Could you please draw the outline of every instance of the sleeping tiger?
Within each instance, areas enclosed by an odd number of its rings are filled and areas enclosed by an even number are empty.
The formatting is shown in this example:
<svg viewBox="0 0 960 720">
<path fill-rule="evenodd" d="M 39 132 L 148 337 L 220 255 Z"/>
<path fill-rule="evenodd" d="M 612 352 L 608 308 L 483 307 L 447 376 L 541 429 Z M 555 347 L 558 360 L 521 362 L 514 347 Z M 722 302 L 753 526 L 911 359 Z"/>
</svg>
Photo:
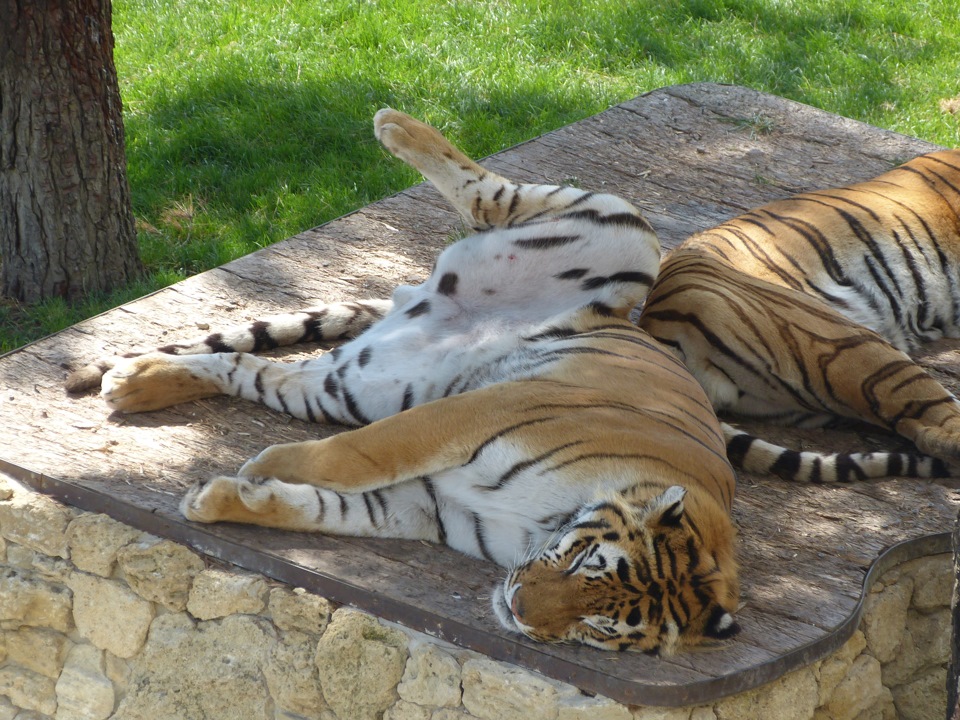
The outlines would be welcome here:
<svg viewBox="0 0 960 720">
<path fill-rule="evenodd" d="M 638 322 L 642 328 L 675 351 L 701 383 L 715 408 L 741 416 L 801 426 L 817 426 L 837 417 L 858 419 L 894 432 L 913 442 L 921 452 L 955 464 L 960 458 L 960 402 L 905 354 L 925 341 L 960 335 L 960 150 L 923 155 L 872 180 L 837 189 L 800 194 L 761 207 L 687 239 L 665 260 Z M 752 451 L 749 439 L 728 444 L 728 452 L 735 464 Z M 806 463 L 798 456 L 782 456 L 781 463 L 788 472 Z"/>
<path fill-rule="evenodd" d="M 219 477 L 191 488 L 180 506 L 186 518 L 202 522 L 229 520 L 298 530 L 432 540 L 510 568 L 494 595 L 494 610 L 506 627 L 543 641 L 577 641 L 604 648 L 666 651 L 734 635 L 738 588 L 730 513 L 735 481 L 723 441 L 744 436 L 719 424 L 701 387 L 673 355 L 626 319 L 631 309 L 644 298 L 658 273 L 659 247 L 655 234 L 635 208 L 621 198 L 558 186 L 517 185 L 478 166 L 427 125 L 386 109 L 375 116 L 375 132 L 385 147 L 429 178 L 479 233 L 447 247 L 423 286 L 397 288 L 391 300 L 330 304 L 149 353 L 99 362 L 74 373 L 66 384 L 73 392 L 100 382 L 107 404 L 122 412 L 146 411 L 220 392 L 245 397 L 306 420 L 363 426 L 324 440 L 270 447 L 242 467 L 237 477 Z M 887 473 L 906 457 L 878 453 L 878 457 L 816 457 L 825 478 Z M 296 364 L 270 363 L 247 352 L 299 342 L 353 338 L 322 356 Z M 768 469 L 782 463 L 782 449 L 764 445 L 750 452 L 751 469 Z M 937 465 L 921 459 L 914 468 L 918 474 L 938 472 Z"/>
</svg>

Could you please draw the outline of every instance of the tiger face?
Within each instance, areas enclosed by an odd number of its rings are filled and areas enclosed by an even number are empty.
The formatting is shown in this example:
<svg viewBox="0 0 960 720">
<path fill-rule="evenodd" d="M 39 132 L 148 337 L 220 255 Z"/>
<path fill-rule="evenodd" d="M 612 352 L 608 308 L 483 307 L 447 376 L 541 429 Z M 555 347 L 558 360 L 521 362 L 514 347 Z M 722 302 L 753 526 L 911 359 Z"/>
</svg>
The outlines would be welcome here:
<svg viewBox="0 0 960 720">
<path fill-rule="evenodd" d="M 736 607 L 738 592 L 733 558 L 712 553 L 704 533 L 684 510 L 685 488 L 675 485 L 641 506 L 619 496 L 584 507 L 536 556 L 513 569 L 494 593 L 494 609 L 503 626 L 541 642 L 578 642 L 604 649 L 671 653 L 682 647 L 731 637 L 740 631 L 731 614 Z"/>
</svg>

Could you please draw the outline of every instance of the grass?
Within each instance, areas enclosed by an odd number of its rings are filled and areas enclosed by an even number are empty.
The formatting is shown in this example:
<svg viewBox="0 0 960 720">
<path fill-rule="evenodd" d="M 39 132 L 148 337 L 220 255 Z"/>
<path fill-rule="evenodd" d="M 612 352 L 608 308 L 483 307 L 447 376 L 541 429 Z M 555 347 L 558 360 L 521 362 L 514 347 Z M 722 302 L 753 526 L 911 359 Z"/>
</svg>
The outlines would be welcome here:
<svg viewBox="0 0 960 720">
<path fill-rule="evenodd" d="M 128 168 L 142 254 L 150 274 L 134 287 L 72 307 L 55 301 L 28 308 L 0 305 L 0 350 L 8 350 L 120 303 L 322 223 L 419 181 L 415 172 L 387 159 L 372 137 L 370 122 L 374 110 L 389 104 L 437 125 L 468 153 L 480 157 L 590 115 L 658 86 L 702 80 L 738 83 L 941 144 L 960 146 L 960 116 L 949 111 L 960 94 L 960 23 L 955 0 L 916 0 L 910 4 L 875 0 L 247 0 L 225 3 L 206 0 L 114 0 L 115 56 L 125 108 Z"/>
</svg>

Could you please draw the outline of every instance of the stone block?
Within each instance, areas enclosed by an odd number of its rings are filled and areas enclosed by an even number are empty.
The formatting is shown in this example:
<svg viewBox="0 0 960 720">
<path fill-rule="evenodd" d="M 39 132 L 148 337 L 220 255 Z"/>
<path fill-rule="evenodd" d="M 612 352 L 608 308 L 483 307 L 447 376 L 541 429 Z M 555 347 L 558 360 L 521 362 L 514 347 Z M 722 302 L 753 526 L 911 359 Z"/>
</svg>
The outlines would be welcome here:
<svg viewBox="0 0 960 720">
<path fill-rule="evenodd" d="M 57 706 L 54 680 L 21 667 L 9 664 L 0 668 L 0 695 L 6 695 L 14 705 L 25 710 L 37 711 L 46 715 L 52 715 L 56 712 Z"/>
<path fill-rule="evenodd" d="M 49 581 L 62 584 L 73 570 L 71 563 L 61 558 L 47 555 L 21 545 L 10 544 L 8 548 L 6 565 L 13 568 L 17 568 L 28 572 L 39 578 Z"/>
<path fill-rule="evenodd" d="M 837 686 L 846 675 L 852 665 L 854 660 L 866 648 L 866 641 L 863 631 L 857 630 L 846 643 L 834 653 L 823 660 L 814 672 L 818 682 L 819 693 L 818 698 L 818 706 L 824 705 L 828 700 Z"/>
<path fill-rule="evenodd" d="M 269 597 L 268 611 L 275 625 L 282 630 L 303 632 L 318 635 L 322 634 L 329 622 L 332 609 L 328 600 L 308 592 L 302 588 L 275 587 L 270 590 Z"/>
<path fill-rule="evenodd" d="M 835 688 L 823 709 L 835 720 L 854 720 L 858 715 L 871 708 L 883 699 L 885 691 L 881 678 L 881 666 L 877 659 L 868 655 L 860 655 L 852 664 L 846 675 Z"/>
<path fill-rule="evenodd" d="M 128 691 L 120 703 L 112 720 L 156 720 L 160 718 L 249 718 L 253 720 L 273 715 L 272 705 L 263 675 L 267 653 L 275 640 L 275 634 L 271 625 L 263 619 L 244 615 L 231 616 L 219 621 L 195 623 L 184 613 L 160 615 L 153 621 L 147 642 L 132 668 Z"/>
<path fill-rule="evenodd" d="M 751 691 L 720 700 L 714 708 L 718 720 L 769 720 L 773 718 L 780 720 L 809 720 L 813 715 L 817 704 L 818 692 L 817 685 L 811 666 L 790 673 L 773 682 Z"/>
<path fill-rule="evenodd" d="M 170 540 L 152 540 L 127 545 L 118 551 L 117 561 L 131 589 L 144 599 L 161 604 L 170 611 L 179 612 L 185 609 L 194 578 L 204 569 L 204 562 L 198 555 L 187 548 Z"/>
<path fill-rule="evenodd" d="M 542 677 L 520 668 L 484 658 L 467 660 L 462 668 L 463 705 L 471 714 L 482 720 L 550 720 L 557 717 L 558 711 L 556 686 Z"/>
<path fill-rule="evenodd" d="M 119 551 L 125 546 L 143 538 L 144 533 L 102 514 L 85 513 L 72 521 L 67 529 L 67 536 L 71 560 L 78 570 L 104 577 L 110 577 L 115 569 Z"/>
<path fill-rule="evenodd" d="M 943 720 L 946 716 L 947 711 L 946 692 L 946 669 L 939 666 L 903 685 L 892 688 L 893 697 L 900 720 Z"/>
<path fill-rule="evenodd" d="M 20 709 L 15 706 L 9 701 L 7 697 L 0 695 L 0 720 L 14 720 L 20 711 Z"/>
<path fill-rule="evenodd" d="M 139 597 L 123 584 L 83 573 L 74 573 L 68 582 L 74 597 L 73 617 L 80 634 L 98 648 L 109 651 L 122 658 L 131 658 L 142 648 L 154 614 L 153 605 Z"/>
<path fill-rule="evenodd" d="M 264 670 L 264 674 L 270 693 L 278 707 L 288 712 L 307 717 L 317 717 L 326 708 L 315 662 L 315 640 L 309 635 L 292 631 L 285 634 L 281 642 L 276 643 L 268 653 Z"/>
<path fill-rule="evenodd" d="M 383 720 L 431 720 L 432 710 L 426 707 L 405 701 L 401 699 L 394 705 L 386 710 L 383 715 Z"/>
<path fill-rule="evenodd" d="M 14 491 L 9 498 L 0 502 L 0 534 L 8 540 L 53 557 L 68 558 L 69 554 L 66 532 L 67 528 L 76 513 L 48 497 L 32 491 L 19 484 L 13 484 Z"/>
<path fill-rule="evenodd" d="M 952 568 L 952 554 L 942 554 L 934 556 L 918 558 L 903 565 L 904 571 L 909 573 L 914 582 L 912 604 L 915 609 L 922 611 L 929 611 L 949 607 L 953 590 L 954 576 Z"/>
<path fill-rule="evenodd" d="M 883 683 L 889 687 L 903 684 L 912 680 L 916 674 L 932 666 L 946 663 L 950 654 L 951 618 L 949 609 L 943 609 L 939 611 L 926 614 L 913 612 L 909 614 L 901 645 L 895 659 L 883 665 Z"/>
<path fill-rule="evenodd" d="M 667 708 L 638 706 L 634 711 L 634 720 L 691 720 L 692 716 L 692 711 L 690 707 L 672 708 Z M 715 720 L 716 716 L 713 714 L 706 718 L 701 718 L 698 720 Z M 713 709 L 707 708 L 711 713 Z"/>
<path fill-rule="evenodd" d="M 900 644 L 905 625 L 913 589 L 913 580 L 909 575 L 903 575 L 899 582 L 886 586 L 879 592 L 871 592 L 866 599 L 864 611 L 860 626 L 864 632 L 869 651 L 880 663 L 885 663 L 893 659 Z"/>
<path fill-rule="evenodd" d="M 187 611 L 197 619 L 206 620 L 237 614 L 258 614 L 265 608 L 268 587 L 262 576 L 236 572 L 229 572 L 217 569 L 209 569 L 201 572 L 195 577 L 186 605 Z"/>
<path fill-rule="evenodd" d="M 330 623 L 317 645 L 315 660 L 327 704 L 339 717 L 354 720 L 375 720 L 397 700 L 396 687 L 402 677 L 407 658 L 408 637 L 400 631 L 383 626 L 373 617 L 353 610 L 339 609 L 333 615 Z"/>
<path fill-rule="evenodd" d="M 56 683 L 57 708 L 55 720 L 107 720 L 114 711 L 115 693 L 113 685 L 105 674 L 104 651 L 87 644 L 73 646 L 68 656 L 63 671 Z"/>
<path fill-rule="evenodd" d="M 9 659 L 13 662 L 32 671 L 56 680 L 62 670 L 66 656 L 71 644 L 64 634 L 48 629 L 25 626 L 17 630 L 5 633 L 6 646 Z"/>
<path fill-rule="evenodd" d="M 590 697 L 577 693 L 569 697 L 561 698 L 558 703 L 558 709 L 557 720 L 634 720 L 634 715 L 628 708 L 608 698 L 602 696 Z"/>
<path fill-rule="evenodd" d="M 72 608 L 72 595 L 66 587 L 39 579 L 31 574 L 9 568 L 0 570 L 0 629 L 16 629 L 22 626 L 46 627 L 61 632 L 68 632 L 73 629 Z"/>
<path fill-rule="evenodd" d="M 397 689 L 399 695 L 403 700 L 420 705 L 435 707 L 458 707 L 461 701 L 461 668 L 455 658 L 434 645 L 427 643 L 421 643 L 411 648 L 402 679 Z"/>
</svg>

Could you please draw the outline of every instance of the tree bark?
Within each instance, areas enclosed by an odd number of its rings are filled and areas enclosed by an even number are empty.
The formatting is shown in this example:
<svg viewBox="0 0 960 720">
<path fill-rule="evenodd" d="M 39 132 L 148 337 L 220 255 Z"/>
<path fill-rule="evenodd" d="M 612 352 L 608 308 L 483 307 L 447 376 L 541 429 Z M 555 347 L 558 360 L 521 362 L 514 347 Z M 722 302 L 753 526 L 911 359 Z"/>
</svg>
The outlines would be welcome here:
<svg viewBox="0 0 960 720">
<path fill-rule="evenodd" d="M 953 535 L 954 571 L 954 587 L 952 599 L 952 613 L 951 656 L 947 676 L 947 715 L 946 720 L 960 720 L 960 514 L 959 512 Z"/>
<path fill-rule="evenodd" d="M 121 103 L 113 59 L 110 0 L 0 0 L 0 295 L 28 303 L 55 296 L 74 301 L 91 292 L 108 291 L 129 282 L 141 272 L 126 169 Z"/>
</svg>

